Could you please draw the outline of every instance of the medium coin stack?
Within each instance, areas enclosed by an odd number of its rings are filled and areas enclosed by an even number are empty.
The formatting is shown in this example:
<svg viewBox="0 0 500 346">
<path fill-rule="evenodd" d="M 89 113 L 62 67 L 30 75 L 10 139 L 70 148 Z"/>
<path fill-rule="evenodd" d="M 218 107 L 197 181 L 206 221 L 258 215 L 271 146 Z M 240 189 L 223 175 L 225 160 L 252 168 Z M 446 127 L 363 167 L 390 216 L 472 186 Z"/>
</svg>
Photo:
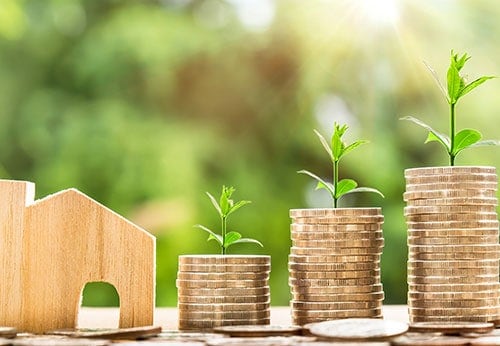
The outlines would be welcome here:
<svg viewBox="0 0 500 346">
<path fill-rule="evenodd" d="M 411 169 L 405 170 L 406 186 L 404 198 L 407 203 L 405 214 L 408 230 L 409 257 L 408 262 L 408 303 L 411 322 L 436 322 L 453 321 L 484 322 L 498 320 L 499 304 L 499 225 L 496 212 L 497 204 L 497 177 L 495 167 L 438 167 Z"/>
<path fill-rule="evenodd" d="M 327 320 L 360 317 L 382 317 L 381 307 L 384 295 L 380 278 L 380 259 L 384 243 L 382 231 L 383 217 L 380 208 L 340 208 L 336 209 L 299 209 L 289 210 L 292 219 L 291 230 L 292 245 L 289 257 L 289 283 L 292 294 L 291 306 L 293 323 L 300 325 Z"/>
<path fill-rule="evenodd" d="M 178 290 L 179 330 L 202 330 L 231 325 L 264 325 L 270 323 L 270 290 L 269 286 L 270 262 L 270 256 L 224 255 L 188 255 L 179 257 L 179 269 L 176 283 Z"/>
</svg>

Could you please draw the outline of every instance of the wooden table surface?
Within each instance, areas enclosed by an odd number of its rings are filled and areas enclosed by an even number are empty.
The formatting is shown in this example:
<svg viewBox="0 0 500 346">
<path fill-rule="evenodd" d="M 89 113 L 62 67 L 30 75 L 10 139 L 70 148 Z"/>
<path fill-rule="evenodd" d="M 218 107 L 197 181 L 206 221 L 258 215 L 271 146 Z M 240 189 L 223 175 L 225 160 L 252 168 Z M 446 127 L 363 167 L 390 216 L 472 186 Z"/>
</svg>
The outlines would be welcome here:
<svg viewBox="0 0 500 346">
<path fill-rule="evenodd" d="M 84 307 L 80 309 L 78 327 L 83 328 L 118 328 L 119 308 L 96 308 Z M 176 330 L 178 319 L 177 309 L 172 307 L 161 307 L 155 309 L 155 321 L 154 325 L 163 327 L 164 330 Z M 383 307 L 383 315 L 385 319 L 388 319 L 408 322 L 407 305 L 387 305 Z M 291 325 L 290 307 L 271 307 L 271 324 L 282 325 Z"/>
</svg>

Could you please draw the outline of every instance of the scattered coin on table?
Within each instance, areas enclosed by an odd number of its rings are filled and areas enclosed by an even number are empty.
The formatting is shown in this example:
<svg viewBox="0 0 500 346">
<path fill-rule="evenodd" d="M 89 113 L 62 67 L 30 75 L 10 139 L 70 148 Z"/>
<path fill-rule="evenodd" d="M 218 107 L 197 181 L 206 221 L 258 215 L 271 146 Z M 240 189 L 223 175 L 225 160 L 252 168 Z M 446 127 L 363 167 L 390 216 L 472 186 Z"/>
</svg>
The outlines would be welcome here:
<svg viewBox="0 0 500 346">
<path fill-rule="evenodd" d="M 208 346 L 237 346 L 244 345 L 253 346 L 257 345 L 262 346 L 281 346 L 296 345 L 302 342 L 312 342 L 316 340 L 316 337 L 296 336 L 271 336 L 269 337 L 233 337 L 226 339 L 216 339 L 207 341 L 206 344 Z"/>
<path fill-rule="evenodd" d="M 75 338 L 96 338 L 119 339 L 138 339 L 150 337 L 154 336 L 161 333 L 161 327 L 151 326 L 144 327 L 123 328 L 115 329 L 63 329 L 51 331 L 45 334 L 65 336 Z"/>
<path fill-rule="evenodd" d="M 13 327 L 0 327 L 0 338 L 14 338 L 17 334 L 17 329 Z"/>
<path fill-rule="evenodd" d="M 240 326 L 226 326 L 218 327 L 214 328 L 214 332 L 227 334 L 233 337 L 255 337 L 278 336 L 299 335 L 302 331 L 302 327 L 296 326 L 263 325 L 244 325 Z"/>
<path fill-rule="evenodd" d="M 184 342 L 193 341 L 204 342 L 208 340 L 214 339 L 227 338 L 228 336 L 223 334 L 207 332 L 208 333 L 198 332 L 194 332 L 172 331 L 162 331 L 161 333 L 148 340 L 152 342 L 159 341 L 180 341 Z"/>
<path fill-rule="evenodd" d="M 311 334 L 322 337 L 334 339 L 346 340 L 379 340 L 400 335 L 404 333 L 408 330 L 408 324 L 396 321 L 378 319 L 362 318 L 350 318 L 348 319 L 334 320 L 310 324 L 308 328 Z"/>
<path fill-rule="evenodd" d="M 9 345 L 18 346 L 107 346 L 112 344 L 109 340 L 97 339 L 74 338 L 53 336 L 43 335 L 45 336 L 35 335 L 25 336 L 10 340 Z"/>
<path fill-rule="evenodd" d="M 461 337 L 451 336 L 447 336 L 432 334 L 408 333 L 408 334 L 400 336 L 390 341 L 392 346 L 464 346 L 469 345 L 470 339 L 465 338 Z"/>
</svg>

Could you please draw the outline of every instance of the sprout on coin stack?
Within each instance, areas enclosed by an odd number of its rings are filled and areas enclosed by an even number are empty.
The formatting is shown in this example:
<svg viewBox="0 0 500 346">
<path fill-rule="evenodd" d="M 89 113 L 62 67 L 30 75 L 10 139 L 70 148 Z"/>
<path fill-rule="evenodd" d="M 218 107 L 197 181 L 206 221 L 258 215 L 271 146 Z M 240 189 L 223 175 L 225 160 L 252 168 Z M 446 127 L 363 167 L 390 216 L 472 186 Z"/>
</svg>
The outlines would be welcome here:
<svg viewBox="0 0 500 346">
<path fill-rule="evenodd" d="M 450 136 L 442 134 L 423 122 L 412 117 L 403 118 L 424 127 L 429 133 L 426 142 L 438 141 L 448 152 L 450 167 L 413 168 L 405 170 L 406 186 L 404 198 L 407 203 L 405 214 L 408 230 L 409 257 L 408 262 L 408 303 L 411 322 L 446 322 L 453 321 L 476 322 L 497 321 L 499 317 L 499 247 L 498 243 L 499 227 L 496 210 L 497 206 L 497 176 L 495 167 L 465 166 L 454 166 L 456 156 L 465 149 L 483 145 L 498 145 L 499 141 L 489 140 L 481 141 L 481 135 L 477 130 L 464 129 L 456 133 L 455 107 L 459 99 L 492 77 L 485 76 L 468 83 L 461 74 L 461 70 L 470 58 L 466 53 L 460 56 L 452 51 L 450 64 L 447 74 L 447 90 L 442 86 L 433 69 L 428 66 L 450 106 Z"/>
<path fill-rule="evenodd" d="M 232 325 L 257 325 L 270 324 L 270 292 L 269 285 L 270 263 L 270 256 L 258 255 L 227 255 L 227 249 L 233 245 L 243 243 L 251 243 L 263 246 L 260 242 L 254 239 L 243 238 L 240 233 L 227 230 L 227 221 L 229 216 L 242 207 L 251 202 L 247 201 L 234 202 L 231 198 L 235 188 L 223 186 L 219 200 L 210 194 L 206 193 L 220 217 L 221 223 L 221 230 L 220 235 L 203 225 L 195 225 L 209 234 L 208 241 L 213 240 L 217 242 L 221 249 L 221 255 L 185 255 L 179 256 L 179 268 L 177 280 L 178 295 L 179 325 L 179 330 L 206 330 L 216 327 Z"/>
<path fill-rule="evenodd" d="M 319 132 L 315 131 L 329 156 L 333 169 L 333 183 L 329 182 L 308 171 L 303 170 L 298 172 L 308 175 L 317 181 L 317 188 L 326 189 L 331 195 L 334 208 L 318 209 L 291 209 L 290 214 L 292 219 L 291 230 L 292 246 L 289 258 L 290 285 L 292 293 L 291 305 L 293 322 L 300 325 L 334 319 L 359 317 L 378 318 L 382 316 L 381 308 L 384 295 L 380 278 L 380 259 L 384 242 L 382 232 L 383 215 L 380 208 L 337 208 L 339 199 L 347 194 L 357 192 L 373 192 L 383 196 L 377 189 L 361 187 L 352 179 L 339 179 L 339 160 L 348 153 L 366 142 L 361 139 L 347 146 L 342 137 L 349 127 L 335 123 L 331 142 L 327 141 Z"/>
</svg>

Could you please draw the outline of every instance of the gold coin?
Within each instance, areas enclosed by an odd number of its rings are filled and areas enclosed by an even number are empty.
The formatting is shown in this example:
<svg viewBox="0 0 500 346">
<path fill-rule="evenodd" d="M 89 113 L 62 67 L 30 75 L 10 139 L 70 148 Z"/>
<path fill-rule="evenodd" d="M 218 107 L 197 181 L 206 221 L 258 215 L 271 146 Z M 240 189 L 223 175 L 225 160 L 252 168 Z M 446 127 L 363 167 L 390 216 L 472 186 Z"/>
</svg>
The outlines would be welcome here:
<svg viewBox="0 0 500 346">
<path fill-rule="evenodd" d="M 299 232 L 304 233 L 308 232 L 321 233 L 349 233 L 354 234 L 358 232 L 366 233 L 378 231 L 382 231 L 382 224 L 378 223 L 372 224 L 373 223 L 351 224 L 308 224 L 292 223 L 289 229 L 293 232 Z"/>
<path fill-rule="evenodd" d="M 443 191 L 454 190 L 472 189 L 485 190 L 490 190 L 497 191 L 497 182 L 458 182 L 442 183 L 436 182 L 438 183 L 414 184 L 406 184 L 406 192 L 426 191 L 445 190 Z"/>
<path fill-rule="evenodd" d="M 457 229 L 437 229 L 439 230 L 431 229 L 408 229 L 408 235 L 413 237 L 430 238 L 448 238 L 475 237 L 492 236 L 499 237 L 499 229 L 494 227 L 492 228 L 479 228 Z"/>
<path fill-rule="evenodd" d="M 257 295 L 251 296 L 208 296 L 190 295 L 186 295 L 178 294 L 178 302 L 181 303 L 207 304 L 234 304 L 257 303 L 264 303 L 270 301 L 270 294 Z"/>
<path fill-rule="evenodd" d="M 297 271 L 294 270 L 290 271 L 290 278 L 301 279 L 344 279 L 367 278 L 380 275 L 380 270 L 351 271 L 318 271 L 314 272 L 310 271 Z"/>
<path fill-rule="evenodd" d="M 474 189 L 448 190 L 419 191 L 405 192 L 403 194 L 403 198 L 405 201 L 425 199 L 458 198 L 496 198 L 497 194 L 494 189 L 479 189 Z"/>
<path fill-rule="evenodd" d="M 408 275 L 413 276 L 432 276 L 430 277 L 439 276 L 447 277 L 468 276 L 499 275 L 500 270 L 498 266 L 494 267 L 460 268 L 408 268 Z"/>
<path fill-rule="evenodd" d="M 499 225 L 498 220 L 477 220 L 473 221 L 452 221 L 430 222 L 414 222 L 408 221 L 406 222 L 409 229 L 425 229 L 444 230 L 456 228 L 459 229 L 473 229 L 496 228 L 498 229 Z"/>
<path fill-rule="evenodd" d="M 179 310 L 179 319 L 235 319 L 240 320 L 251 319 L 270 318 L 270 309 L 264 309 L 262 310 L 257 310 L 235 311 L 193 311 Z"/>
<path fill-rule="evenodd" d="M 352 248 L 314 248 L 298 247 L 292 246 L 290 249 L 290 253 L 293 255 L 297 255 L 301 256 L 306 255 L 334 255 L 341 256 L 364 255 L 381 255 L 382 251 L 381 247 Z"/>
<path fill-rule="evenodd" d="M 325 272 L 340 271 L 350 271 L 371 270 L 380 269 L 380 261 L 375 261 L 373 262 L 335 263 L 305 263 L 289 262 L 288 264 L 289 270 L 300 271 L 305 271 L 316 272 L 321 271 Z"/>
<path fill-rule="evenodd" d="M 485 275 L 463 276 L 420 276 L 408 275 L 407 280 L 413 284 L 463 284 L 486 283 L 495 282 L 495 279 L 498 283 L 498 275 Z"/>
<path fill-rule="evenodd" d="M 334 216 L 326 217 L 311 217 L 293 218 L 292 221 L 293 223 L 306 224 L 358 224 L 382 224 L 384 220 L 384 216 L 381 215 L 377 216 L 340 216 L 332 217 Z"/>
<path fill-rule="evenodd" d="M 227 288 L 194 288 L 178 287 L 178 295 L 209 297 L 214 296 L 254 296 L 265 295 L 270 293 L 270 289 L 269 285 L 262 287 L 253 287 L 233 288 L 235 287 Z"/>
<path fill-rule="evenodd" d="M 408 245 L 475 245 L 498 244 L 499 236 L 497 235 L 493 236 L 479 236 L 459 237 L 455 238 L 433 237 L 424 237 L 408 236 Z"/>
<path fill-rule="evenodd" d="M 188 272 L 178 271 L 177 278 L 181 280 L 198 281 L 198 280 L 205 281 L 203 280 L 211 281 L 240 280 L 269 280 L 269 272 L 249 273 L 244 272 L 232 273 L 210 273 L 192 272 Z"/>
<path fill-rule="evenodd" d="M 383 247 L 384 243 L 384 238 L 377 238 L 379 239 L 355 240 L 296 240 L 292 241 L 293 247 L 308 248 L 321 248 L 326 249 L 349 248 L 378 248 Z"/>
<path fill-rule="evenodd" d="M 436 246 L 416 245 L 412 245 L 409 250 L 413 252 L 424 253 L 432 253 L 465 252 L 498 252 L 500 248 L 499 249 L 499 244 L 481 244 L 479 245 L 446 245 Z"/>
<path fill-rule="evenodd" d="M 410 282 L 409 281 L 408 286 L 409 291 L 424 292 L 437 292 L 441 293 L 448 292 L 477 292 L 495 290 L 500 290 L 500 284 L 497 282 L 487 283 L 465 284 L 418 284 Z"/>
<path fill-rule="evenodd" d="M 382 292 L 382 284 L 371 284 L 367 285 L 341 286 L 319 286 L 321 287 L 313 286 L 295 286 L 291 285 L 292 294 L 313 294 L 317 295 L 319 294 L 323 295 L 344 294 L 369 293 Z"/>
<path fill-rule="evenodd" d="M 322 209 L 319 208 L 315 209 L 291 209 L 289 214 L 291 218 L 316 217 L 324 217 L 347 216 L 381 216 L 382 212 L 381 208 L 324 208 Z"/>
<path fill-rule="evenodd" d="M 381 308 L 375 308 L 371 309 L 367 309 L 337 310 L 300 310 L 292 309 L 292 317 L 307 317 L 318 318 L 339 319 L 343 318 L 370 317 L 379 317 L 382 313 Z"/>
<path fill-rule="evenodd" d="M 498 199 L 490 197 L 480 198 L 460 197 L 450 198 L 436 198 L 416 199 L 408 201 L 408 206 L 453 206 L 458 205 L 462 206 L 475 205 L 491 205 L 498 206 Z"/>
<path fill-rule="evenodd" d="M 256 265 L 225 265 L 211 264 L 207 265 L 199 264 L 179 264 L 179 270 L 185 272 L 191 272 L 214 273 L 238 273 L 242 272 L 251 273 L 249 272 L 256 273 L 268 272 L 272 269 L 270 264 Z"/>
<path fill-rule="evenodd" d="M 417 300 L 417 299 L 422 300 L 428 301 L 439 300 L 472 300 L 489 299 L 498 298 L 499 296 L 498 292 L 494 290 L 489 291 L 469 292 L 424 292 L 408 291 L 408 299 Z"/>
<path fill-rule="evenodd" d="M 408 306 L 412 308 L 446 308 L 444 309 L 453 308 L 477 308 L 493 306 L 498 305 L 498 298 L 494 299 L 487 299 L 465 300 L 428 300 L 430 301 L 415 299 L 410 299 L 408 302 Z"/>
<path fill-rule="evenodd" d="M 487 333 L 493 330 L 495 327 L 493 323 L 480 323 L 474 322 L 464 323 L 450 322 L 446 323 L 422 322 L 417 323 L 412 323 L 409 327 L 409 332 L 432 333 L 455 334 L 468 333 Z"/>
<path fill-rule="evenodd" d="M 362 278 L 350 279 L 301 279 L 289 278 L 289 282 L 290 286 L 309 286 L 313 287 L 330 286 L 360 286 L 378 284 L 380 283 L 380 277 L 379 276 L 375 277 Z"/>
<path fill-rule="evenodd" d="M 410 315 L 410 323 L 421 322 L 478 322 L 488 322 L 491 317 L 487 315 L 477 316 L 459 316 L 461 315 L 454 316 L 436 316 L 430 315 L 426 316 Z"/>
<path fill-rule="evenodd" d="M 486 213 L 488 212 L 481 213 L 477 212 L 479 213 L 463 214 L 419 214 L 405 215 L 405 219 L 410 222 L 425 222 L 456 221 L 467 221 L 471 222 L 478 221 L 494 221 L 498 219 L 497 212 Z"/>
<path fill-rule="evenodd" d="M 409 184 L 415 184 L 438 183 L 446 183 L 453 182 L 457 183 L 464 182 L 497 182 L 499 177 L 495 174 L 487 173 L 489 174 L 479 173 L 475 173 L 473 174 L 464 174 L 442 175 L 430 175 L 416 176 L 406 177 L 406 182 Z"/>
<path fill-rule="evenodd" d="M 346 310 L 367 309 L 382 308 L 382 301 L 368 301 L 346 302 L 339 302 L 341 301 L 333 302 L 312 302 L 294 301 L 290 302 L 292 309 L 299 310 Z"/>
<path fill-rule="evenodd" d="M 230 319 L 226 320 L 220 319 L 179 319 L 179 330 L 210 330 L 216 327 L 231 325 L 247 325 L 251 324 L 258 325 L 265 325 L 270 323 L 270 318 L 261 318 L 259 319 Z"/>
<path fill-rule="evenodd" d="M 348 319 L 332 321 L 327 321 L 313 324 L 308 327 L 310 333 L 316 336 L 324 338 L 341 340 L 344 341 L 361 341 L 385 339 L 403 334 L 408 330 L 408 323 L 387 320 L 367 319 L 355 318 L 353 319 Z"/>
<path fill-rule="evenodd" d="M 404 215 L 425 214 L 438 214 L 461 213 L 465 214 L 488 213 L 496 213 L 497 206 L 493 205 L 455 205 L 451 206 L 408 206 L 404 208 Z"/>
<path fill-rule="evenodd" d="M 177 279 L 176 284 L 178 288 L 214 288 L 212 289 L 221 288 L 255 288 L 268 286 L 268 280 L 214 280 L 210 281 L 196 280 L 187 280 Z"/>
<path fill-rule="evenodd" d="M 225 312 L 248 311 L 255 311 L 269 309 L 270 307 L 270 301 L 262 303 L 242 303 L 230 304 L 205 304 L 183 303 L 178 303 L 178 307 L 179 311 L 194 312 Z"/>
<path fill-rule="evenodd" d="M 408 261 L 408 268 L 426 268 L 431 269 L 454 268 L 473 268 L 498 267 L 499 263 L 498 260 L 464 260 L 460 261 L 454 260 L 456 261 Z"/>
<path fill-rule="evenodd" d="M 470 309 L 472 308 L 424 308 L 408 307 L 409 313 L 415 316 L 426 316 L 430 315 L 435 316 L 455 316 L 459 315 L 464 316 L 490 316 L 496 314 L 498 309 L 497 307 L 481 307 Z"/>
<path fill-rule="evenodd" d="M 434 261 L 439 260 L 445 261 L 452 260 L 499 260 L 499 254 L 493 251 L 491 252 L 454 252 L 440 253 L 421 253 L 417 251 L 412 251 L 411 247 L 415 247 L 410 245 L 410 250 L 408 256 L 410 260 L 430 260 Z"/>
<path fill-rule="evenodd" d="M 207 265 L 210 264 L 237 265 L 250 264 L 257 265 L 264 264 L 269 265 L 271 261 L 270 260 L 270 256 L 266 255 L 180 255 L 178 260 L 180 264 L 203 264 Z"/>
<path fill-rule="evenodd" d="M 375 231 L 354 231 L 341 232 L 337 231 L 327 232 L 309 232 L 291 231 L 291 239 L 295 241 L 300 240 L 314 240 L 318 241 L 331 240 L 340 240 L 344 241 L 351 240 L 360 240 L 364 241 L 376 239 L 383 239 L 383 234 L 381 230 Z"/>
<path fill-rule="evenodd" d="M 292 320 L 293 324 L 303 326 L 308 331 L 308 326 L 314 323 L 322 322 L 330 320 L 343 319 L 342 317 L 338 318 L 318 317 L 308 317 L 292 316 Z M 373 342 L 363 342 L 363 345 L 368 346 L 389 346 L 387 345 L 380 345 L 381 343 L 377 341 L 377 345 L 373 345 Z M 382 319 L 382 314 L 374 316 L 362 316 L 357 318 L 366 317 L 372 319 Z M 313 344 L 309 346 L 326 346 L 331 344 L 325 344 L 318 341 Z M 352 346 L 362 346 L 357 344 L 353 343 L 352 342 Z"/>
<path fill-rule="evenodd" d="M 292 298 L 297 301 L 318 302 L 342 302 L 375 301 L 379 301 L 384 299 L 384 292 L 375 292 L 373 293 L 364 293 L 342 294 L 309 294 L 293 293 Z"/>
<path fill-rule="evenodd" d="M 307 255 L 301 255 L 289 254 L 289 262 L 302 263 L 312 263 L 331 264 L 344 263 L 342 262 L 351 263 L 374 262 L 379 262 L 381 257 L 380 253 L 376 254 L 364 255 Z"/>
<path fill-rule="evenodd" d="M 411 177 L 433 175 L 452 175 L 459 174 L 457 175 L 476 174 L 496 174 L 496 168 L 488 166 L 445 166 L 441 167 L 424 167 L 405 169 L 404 174 L 405 177 Z"/>
</svg>

